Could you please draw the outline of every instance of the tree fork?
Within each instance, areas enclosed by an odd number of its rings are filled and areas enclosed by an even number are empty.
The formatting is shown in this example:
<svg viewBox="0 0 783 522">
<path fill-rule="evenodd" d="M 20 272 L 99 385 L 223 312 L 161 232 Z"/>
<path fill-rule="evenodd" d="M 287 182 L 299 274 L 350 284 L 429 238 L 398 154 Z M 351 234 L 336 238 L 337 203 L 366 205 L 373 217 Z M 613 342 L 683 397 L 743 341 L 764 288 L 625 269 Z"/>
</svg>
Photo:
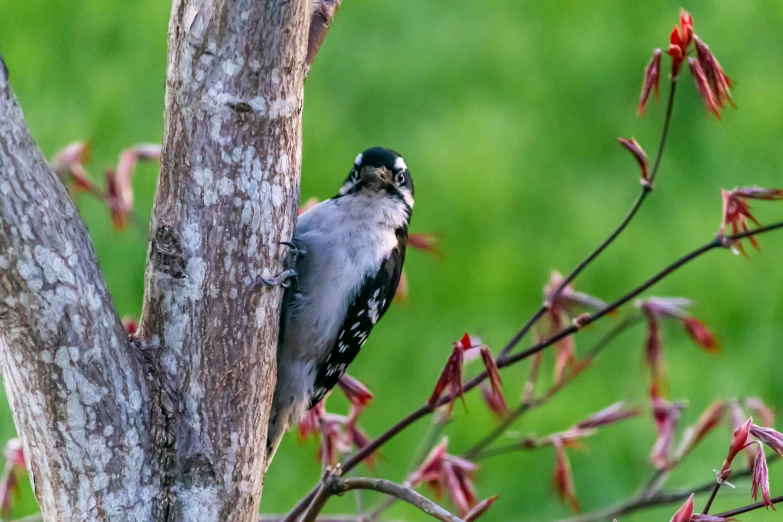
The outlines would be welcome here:
<svg viewBox="0 0 783 522">
<path fill-rule="evenodd" d="M 267 418 L 274 387 L 280 290 L 261 287 L 258 280 L 281 269 L 282 252 L 277 243 L 292 237 L 297 213 L 301 158 L 301 119 L 304 79 L 336 8 L 323 10 L 324 1 L 265 0 L 174 0 L 170 22 L 163 157 L 151 224 L 143 312 L 137 338 L 129 342 L 108 294 L 89 236 L 70 198 L 30 136 L 10 87 L 4 65 L 0 72 L 0 365 L 44 520 L 256 520 L 261 495 Z M 320 24 L 310 32 L 311 17 Z M 308 36 L 315 49 L 308 52 Z"/>
</svg>

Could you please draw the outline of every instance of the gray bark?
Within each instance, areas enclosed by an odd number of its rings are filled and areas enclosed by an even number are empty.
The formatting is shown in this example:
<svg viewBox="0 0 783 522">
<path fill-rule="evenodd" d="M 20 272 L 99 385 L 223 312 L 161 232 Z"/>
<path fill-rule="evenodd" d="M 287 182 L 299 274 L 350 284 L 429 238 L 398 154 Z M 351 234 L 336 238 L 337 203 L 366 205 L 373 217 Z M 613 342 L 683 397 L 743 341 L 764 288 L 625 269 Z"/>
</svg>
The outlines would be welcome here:
<svg viewBox="0 0 783 522">
<path fill-rule="evenodd" d="M 108 294 L 89 236 L 65 189 L 50 169 L 30 136 L 8 82 L 7 70 L 0 71 L 0 366 L 44 520 L 107 520 L 248 521 L 256 519 L 261 496 L 267 419 L 275 382 L 275 357 L 281 290 L 259 286 L 260 278 L 281 270 L 286 251 L 278 243 L 292 237 L 297 213 L 301 156 L 301 118 L 311 0 L 174 0 L 170 23 L 163 155 L 151 226 L 144 303 L 137 343 L 128 341 Z"/>
<path fill-rule="evenodd" d="M 10 89 L 7 72 L 0 61 L 0 368 L 39 504 L 46 520 L 77 520 L 116 519 L 119 512 L 140 520 L 150 520 L 150 500 L 158 495 L 159 484 L 150 441 L 151 411 L 141 360 L 130 344 L 110 299 L 89 236 L 64 187 L 49 168 L 27 130 L 19 107 Z"/>
<path fill-rule="evenodd" d="M 275 384 L 275 362 L 281 292 L 260 285 L 260 279 L 281 270 L 286 251 L 278 243 L 292 238 L 297 213 L 301 156 L 301 120 L 310 2 L 289 0 L 237 0 L 225 3 L 208 0 L 175 0 L 170 25 L 163 158 L 150 231 L 151 243 L 140 337 L 161 339 L 161 375 L 174 411 L 165 413 L 166 447 L 161 449 L 168 473 L 164 485 L 174 520 L 250 520 L 257 513 L 262 485 L 267 419 Z"/>
</svg>

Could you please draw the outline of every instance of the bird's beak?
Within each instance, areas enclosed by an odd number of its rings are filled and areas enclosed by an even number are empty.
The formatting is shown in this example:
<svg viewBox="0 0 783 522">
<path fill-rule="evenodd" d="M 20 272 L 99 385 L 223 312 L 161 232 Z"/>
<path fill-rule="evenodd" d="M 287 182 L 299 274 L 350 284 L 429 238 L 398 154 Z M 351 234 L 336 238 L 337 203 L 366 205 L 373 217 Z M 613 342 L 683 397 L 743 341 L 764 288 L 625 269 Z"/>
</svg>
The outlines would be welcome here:
<svg viewBox="0 0 783 522">
<path fill-rule="evenodd" d="M 364 185 L 368 186 L 383 185 L 391 182 L 392 178 L 392 173 L 384 167 L 368 167 L 363 168 L 359 174 Z"/>
</svg>

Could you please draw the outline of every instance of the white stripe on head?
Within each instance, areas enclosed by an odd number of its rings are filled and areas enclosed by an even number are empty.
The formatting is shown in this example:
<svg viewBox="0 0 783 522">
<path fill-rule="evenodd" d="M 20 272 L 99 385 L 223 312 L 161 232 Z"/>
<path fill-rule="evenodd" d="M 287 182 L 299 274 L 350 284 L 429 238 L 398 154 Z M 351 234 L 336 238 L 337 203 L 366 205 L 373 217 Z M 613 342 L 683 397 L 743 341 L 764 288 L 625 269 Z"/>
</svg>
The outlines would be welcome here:
<svg viewBox="0 0 783 522">
<path fill-rule="evenodd" d="M 406 188 L 400 191 L 405 202 L 412 209 L 414 205 L 414 201 L 410 191 Z"/>
<path fill-rule="evenodd" d="M 407 170 L 407 167 L 402 157 L 397 157 L 394 166 L 395 170 Z"/>
<path fill-rule="evenodd" d="M 359 153 L 356 157 L 354 164 L 357 166 L 361 165 L 362 160 L 363 158 L 363 154 L 361 153 Z"/>
</svg>

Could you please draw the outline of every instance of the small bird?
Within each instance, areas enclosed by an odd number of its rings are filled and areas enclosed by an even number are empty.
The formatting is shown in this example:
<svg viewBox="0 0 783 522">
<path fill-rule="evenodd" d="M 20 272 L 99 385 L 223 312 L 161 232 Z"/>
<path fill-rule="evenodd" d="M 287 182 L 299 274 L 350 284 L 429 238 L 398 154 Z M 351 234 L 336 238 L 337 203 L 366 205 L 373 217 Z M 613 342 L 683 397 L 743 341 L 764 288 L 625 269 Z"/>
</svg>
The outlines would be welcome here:
<svg viewBox="0 0 783 522">
<path fill-rule="evenodd" d="M 349 174 L 336 196 L 320 203 L 299 216 L 294 237 L 291 244 L 293 268 L 266 284 L 288 284 L 283 300 L 277 357 L 277 381 L 268 425 L 266 463 L 268 468 L 286 430 L 301 421 L 309 410 L 321 401 L 337 383 L 366 341 L 372 329 L 391 304 L 399 282 L 404 261 L 414 193 L 412 177 L 402 157 L 390 149 L 373 147 L 358 155 Z"/>
</svg>

